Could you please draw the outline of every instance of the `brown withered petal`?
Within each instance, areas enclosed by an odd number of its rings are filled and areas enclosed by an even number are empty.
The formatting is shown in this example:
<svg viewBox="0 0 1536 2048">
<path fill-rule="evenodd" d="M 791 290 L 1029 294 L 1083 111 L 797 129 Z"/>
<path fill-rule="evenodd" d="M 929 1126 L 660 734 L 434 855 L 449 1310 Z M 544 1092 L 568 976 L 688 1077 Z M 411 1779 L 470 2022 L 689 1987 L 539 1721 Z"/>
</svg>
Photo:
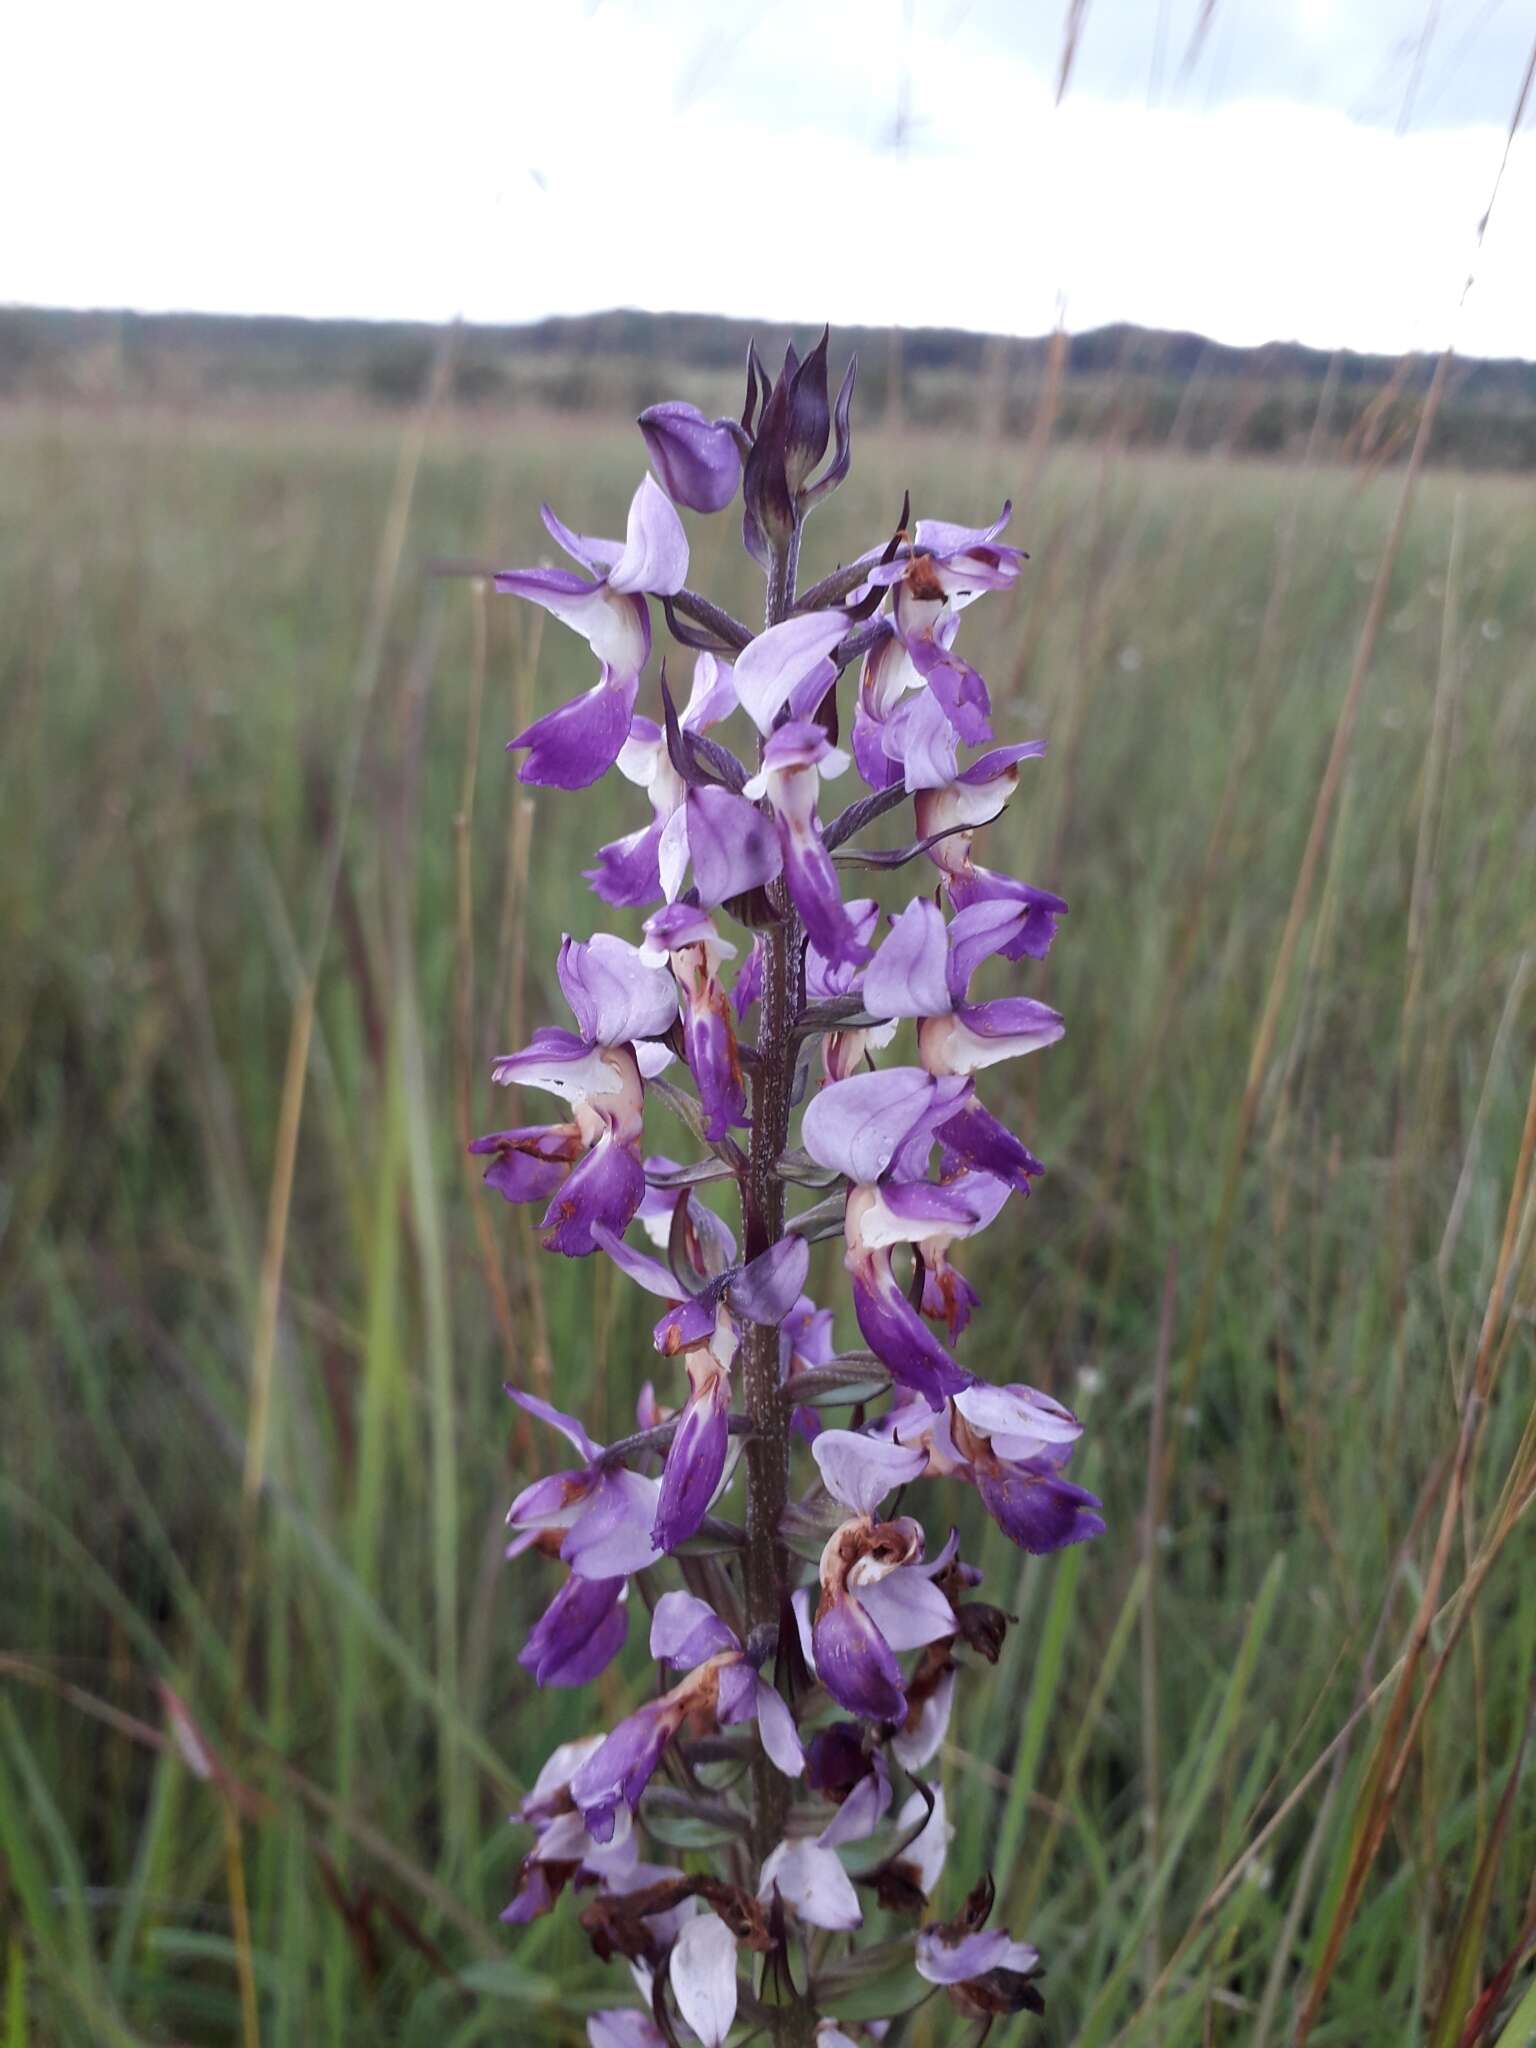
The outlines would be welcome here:
<svg viewBox="0 0 1536 2048">
<path fill-rule="evenodd" d="M 995 1885 L 991 1874 L 987 1873 L 980 1878 L 969 1893 L 958 1915 L 948 1925 L 946 1931 L 952 1940 L 958 1940 L 961 1936 L 981 1930 L 989 1917 L 995 1900 Z"/>
<path fill-rule="evenodd" d="M 774 1946 L 762 1904 L 742 1887 L 706 1876 L 692 1881 L 696 1895 L 704 1899 L 737 1939 L 756 1951 L 765 1952 Z"/>
<path fill-rule="evenodd" d="M 888 1863 L 859 1881 L 873 1888 L 881 1906 L 890 1911 L 915 1917 L 926 1909 L 927 1898 L 920 1885 L 913 1865 L 902 1863 Z"/>
<path fill-rule="evenodd" d="M 986 2020 L 1027 2010 L 1038 2015 L 1045 2012 L 1045 2001 L 1033 1983 L 1031 1975 L 1000 1968 L 949 1988 L 951 2000 L 967 2016 Z"/>
<path fill-rule="evenodd" d="M 656 1937 L 643 1918 L 625 1911 L 627 1900 L 604 1894 L 584 1908 L 579 1921 L 599 1961 L 608 1963 L 617 1953 L 632 1961 L 656 1962 L 660 1953 Z"/>
<path fill-rule="evenodd" d="M 962 1638 L 967 1646 L 991 1664 L 997 1664 L 1010 1619 L 1000 1608 L 983 1602 L 966 1602 L 955 1607 Z"/>
</svg>

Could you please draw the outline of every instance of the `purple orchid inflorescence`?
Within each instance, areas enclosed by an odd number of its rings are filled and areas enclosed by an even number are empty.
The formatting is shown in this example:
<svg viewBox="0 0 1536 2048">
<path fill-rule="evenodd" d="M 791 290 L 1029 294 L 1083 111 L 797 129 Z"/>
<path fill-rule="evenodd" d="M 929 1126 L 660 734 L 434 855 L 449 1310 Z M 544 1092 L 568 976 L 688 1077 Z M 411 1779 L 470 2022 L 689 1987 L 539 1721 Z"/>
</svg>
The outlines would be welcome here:
<svg viewBox="0 0 1536 2048">
<path fill-rule="evenodd" d="M 653 1343 L 663 1365 L 638 1398 L 635 1434 L 610 1445 L 524 1387 L 512 1398 L 570 1442 L 573 1463 L 524 1487 L 510 1508 L 511 1554 L 539 1552 L 560 1576 L 518 1659 L 539 1686 L 580 1686 L 604 1672 L 646 1616 L 657 1685 L 612 1727 L 557 1747 L 513 1819 L 535 1831 L 506 1920 L 529 1922 L 571 1892 L 596 1953 L 628 1961 L 641 1999 L 589 2019 L 592 2048 L 748 2039 L 847 2048 L 883 2038 L 889 2017 L 938 1995 L 984 2031 L 999 2014 L 1040 2009 L 1036 1950 L 995 1926 L 985 1878 L 948 1922 L 930 1910 L 952 1835 L 935 1769 L 961 1673 L 1000 1654 L 1008 1617 L 973 1595 L 980 1579 L 930 1482 L 959 1481 L 1019 1550 L 1041 1556 L 1101 1533 L 1100 1502 L 1066 1475 L 1082 1424 L 1049 1393 L 975 1372 L 959 1347 L 979 1299 L 954 1257 L 1027 1196 L 1042 1167 L 997 1111 L 986 1070 L 1059 1039 L 1063 1019 L 1033 996 L 976 993 L 977 976 L 1045 956 L 1066 904 L 973 858 L 974 835 L 1003 812 L 1043 741 L 994 745 L 988 685 L 957 647 L 965 607 L 1016 582 L 1026 556 L 1000 539 L 1010 511 L 975 529 L 902 514 L 892 536 L 800 593 L 797 564 L 808 512 L 848 474 L 854 364 L 829 398 L 826 336 L 772 380 L 753 349 L 739 420 L 667 401 L 639 419 L 651 469 L 634 493 L 622 542 L 575 533 L 545 506 L 544 526 L 579 568 L 535 567 L 495 578 L 582 635 L 598 661 L 597 681 L 514 739 L 523 781 L 578 790 L 614 766 L 649 799 L 650 820 L 600 848 L 586 879 L 637 930 L 562 941 L 556 973 L 576 1029 L 547 1027 L 493 1068 L 496 1082 L 562 1096 L 567 1120 L 500 1130 L 473 1144 L 508 1202 L 541 1204 L 545 1249 L 609 1262 L 658 1301 Z M 679 512 L 720 513 L 742 492 L 742 545 L 767 578 L 766 623 L 756 633 L 687 585 L 689 546 Z M 839 1346 L 837 1308 L 808 1294 L 814 1243 L 841 1238 L 856 1342 Z M 681 710 L 662 670 L 643 710 L 655 602 L 695 664 Z M 913 863 L 930 885 L 896 911 L 842 892 L 845 866 L 892 873 Z M 681 1121 L 700 1149 L 692 1165 L 647 1148 L 647 1104 Z M 864 854 L 849 842 L 904 808 L 908 844 Z M 826 787 L 852 768 L 868 789 L 831 817 Z M 907 1929 L 869 1953 L 853 1941 L 873 1915 Z M 756 744 L 745 760 L 727 744 L 731 725 Z"/>
</svg>

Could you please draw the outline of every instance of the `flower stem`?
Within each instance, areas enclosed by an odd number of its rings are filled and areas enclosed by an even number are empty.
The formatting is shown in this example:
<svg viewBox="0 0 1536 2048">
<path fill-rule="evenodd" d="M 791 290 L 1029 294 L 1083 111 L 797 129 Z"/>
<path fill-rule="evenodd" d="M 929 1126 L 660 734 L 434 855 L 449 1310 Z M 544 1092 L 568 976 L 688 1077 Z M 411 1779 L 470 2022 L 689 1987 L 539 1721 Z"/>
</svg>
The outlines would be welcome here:
<svg viewBox="0 0 1536 2048">
<path fill-rule="evenodd" d="M 798 917 L 786 903 L 785 919 L 767 928 L 750 1151 L 744 1190 L 746 1257 L 756 1257 L 783 1235 L 785 1189 L 776 1167 L 787 1145 L 798 1044 L 796 1027 L 803 1000 L 803 935 Z M 747 1442 L 747 1540 L 744 1569 L 748 1629 L 778 1629 L 786 1606 L 787 1578 L 779 1528 L 787 1501 L 790 1462 L 789 1409 L 781 1397 L 778 1330 L 748 1323 L 742 1345 L 745 1402 L 753 1433 Z M 753 1764 L 752 1853 L 759 1867 L 784 1835 L 791 1784 L 759 1748 Z M 798 554 L 798 529 L 768 573 L 766 625 L 778 624 L 793 608 Z M 777 2048 L 811 2048 L 816 2017 L 808 2002 L 800 1998 L 774 2011 L 773 2036 Z"/>
</svg>

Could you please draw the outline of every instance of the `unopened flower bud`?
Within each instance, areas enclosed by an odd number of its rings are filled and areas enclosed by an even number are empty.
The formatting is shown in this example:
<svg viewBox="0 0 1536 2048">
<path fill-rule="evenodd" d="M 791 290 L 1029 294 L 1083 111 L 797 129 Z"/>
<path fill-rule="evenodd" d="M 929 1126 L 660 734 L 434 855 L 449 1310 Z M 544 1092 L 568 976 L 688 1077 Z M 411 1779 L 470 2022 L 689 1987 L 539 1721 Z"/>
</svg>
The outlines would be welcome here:
<svg viewBox="0 0 1536 2048">
<path fill-rule="evenodd" d="M 663 488 L 674 502 L 704 514 L 722 510 L 734 497 L 741 475 L 741 454 L 731 427 L 722 421 L 711 422 L 698 408 L 684 401 L 668 401 L 648 407 L 637 419 L 654 469 Z"/>
</svg>

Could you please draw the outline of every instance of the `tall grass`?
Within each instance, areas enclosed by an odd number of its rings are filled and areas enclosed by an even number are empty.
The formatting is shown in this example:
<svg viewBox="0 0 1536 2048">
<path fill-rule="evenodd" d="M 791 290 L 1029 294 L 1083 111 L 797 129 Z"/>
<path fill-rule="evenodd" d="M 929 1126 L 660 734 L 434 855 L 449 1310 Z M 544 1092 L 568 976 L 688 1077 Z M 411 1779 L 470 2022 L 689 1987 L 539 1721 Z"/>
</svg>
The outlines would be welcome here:
<svg viewBox="0 0 1536 2048">
<path fill-rule="evenodd" d="M 559 1014 L 551 942 L 598 917 L 577 872 L 593 842 L 638 823 L 633 792 L 564 801 L 518 790 L 501 741 L 585 676 L 586 652 L 503 602 L 422 573 L 432 557 L 534 559 L 540 492 L 598 531 L 630 487 L 639 447 L 606 426 L 437 424 L 410 475 L 388 430 L 14 414 L 0 422 L 0 946 L 0 1261 L 6 1425 L 0 1457 L 0 1889 L 6 2042 L 574 2042 L 602 1982 L 568 1911 L 509 1941 L 496 1926 L 520 1849 L 504 1815 L 551 1742 L 616 1713 L 648 1680 L 635 1651 L 588 1696 L 533 1693 L 513 1659 L 548 1582 L 500 1555 L 508 1493 L 552 1449 L 513 1423 L 499 1385 L 526 1376 L 616 1431 L 651 1369 L 643 1315 L 596 1262 L 531 1261 L 529 1230 L 465 1172 L 461 1134 L 506 1120 L 484 1082 L 489 1056 Z M 980 519 L 1025 475 L 1020 535 L 1035 557 L 1021 601 L 972 611 L 966 645 L 1006 698 L 1004 721 L 1053 745 L 988 855 L 1069 897 L 1073 914 L 1032 988 L 1066 1012 L 1070 1034 L 1005 1103 L 1051 1170 L 987 1271 L 977 1347 L 1082 1408 L 1110 1534 L 1044 1572 L 980 1524 L 967 1530 L 1014 1625 L 997 1675 L 963 1690 L 944 1765 L 958 1830 L 950 1882 L 989 1865 L 1011 1921 L 1047 1954 L 1049 2017 L 992 2037 L 1099 2048 L 1210 2043 L 1369 2043 L 1529 2039 L 1536 1803 L 1522 1765 L 1536 1657 L 1536 1582 L 1521 1516 L 1536 1481 L 1531 1385 L 1536 1229 L 1528 1108 L 1536 1041 L 1536 527 L 1527 483 L 1427 474 L 1410 505 L 1312 854 L 1308 843 L 1402 476 L 867 438 L 857 478 L 813 527 L 814 559 L 845 557 L 890 522 L 910 481 L 930 512 Z M 954 2038 L 931 2006 L 904 2023 L 912 2045 Z M 705 526 L 696 580 L 731 572 Z"/>
</svg>

